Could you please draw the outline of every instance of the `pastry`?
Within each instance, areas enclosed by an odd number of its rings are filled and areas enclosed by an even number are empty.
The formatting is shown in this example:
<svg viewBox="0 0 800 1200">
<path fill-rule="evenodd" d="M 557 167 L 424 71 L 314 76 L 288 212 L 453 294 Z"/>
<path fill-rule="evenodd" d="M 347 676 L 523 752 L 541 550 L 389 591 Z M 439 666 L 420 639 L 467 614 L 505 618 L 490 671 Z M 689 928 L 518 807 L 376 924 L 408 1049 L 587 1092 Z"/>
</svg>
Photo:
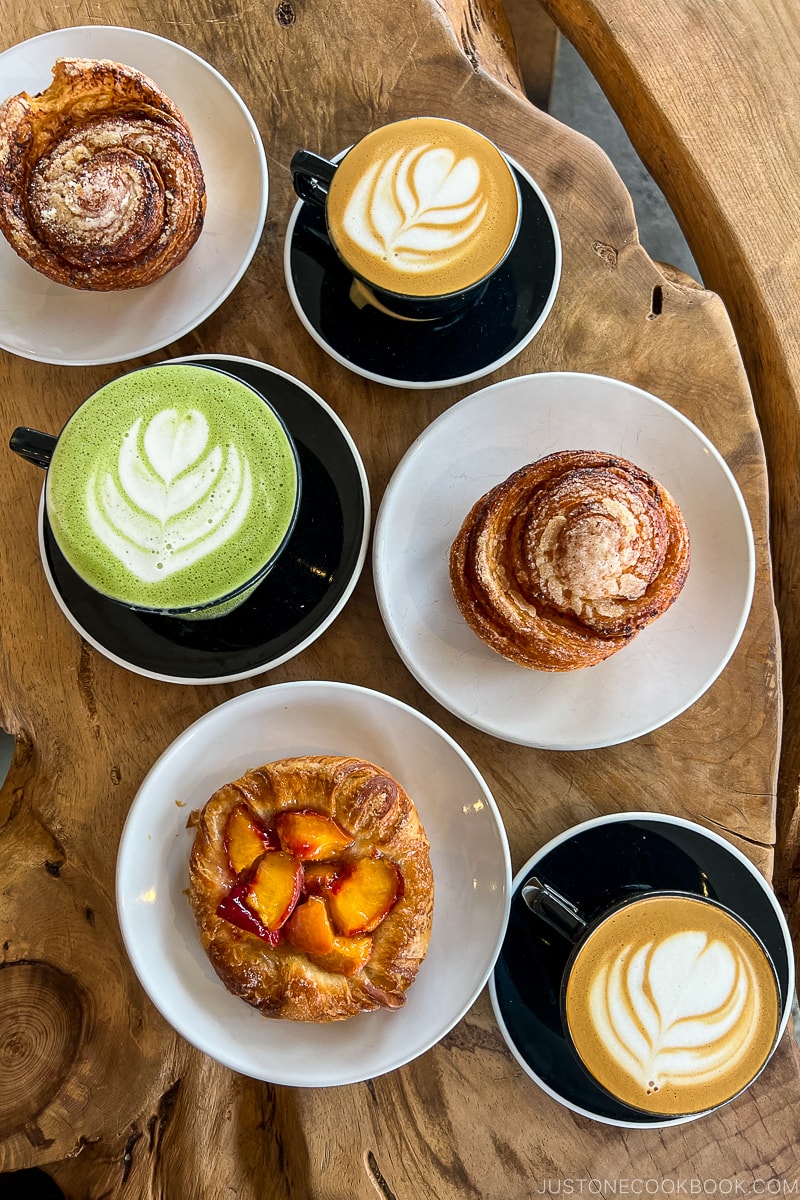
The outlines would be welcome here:
<svg viewBox="0 0 800 1200">
<path fill-rule="evenodd" d="M 189 895 L 204 950 L 226 988 L 269 1017 L 318 1022 L 336 1021 L 371 1010 L 400 1008 L 428 949 L 433 911 L 433 884 L 428 841 L 412 801 L 397 780 L 375 765 L 358 758 L 331 756 L 294 757 L 266 764 L 221 787 L 192 819 L 196 830 L 189 866 Z"/>
<path fill-rule="evenodd" d="M 480 498 L 468 513 L 450 551 L 450 578 L 457 605 L 468 624 L 487 645 L 516 664 L 543 671 L 565 671 L 594 665 L 621 649 L 675 601 L 686 579 L 690 563 L 689 535 L 679 505 L 655 479 L 631 462 L 611 454 L 575 450 L 554 453 L 521 468 Z"/>
<path fill-rule="evenodd" d="M 56 282 L 81 290 L 106 291 L 136 288 L 155 281 L 183 260 L 201 233 L 206 204 L 204 178 L 190 131 L 176 105 L 148 78 L 131 67 L 105 60 L 63 58 L 55 61 L 51 86 L 33 97 L 23 91 L 0 105 L 0 229 L 13 248 L 29 265 Z"/>
</svg>

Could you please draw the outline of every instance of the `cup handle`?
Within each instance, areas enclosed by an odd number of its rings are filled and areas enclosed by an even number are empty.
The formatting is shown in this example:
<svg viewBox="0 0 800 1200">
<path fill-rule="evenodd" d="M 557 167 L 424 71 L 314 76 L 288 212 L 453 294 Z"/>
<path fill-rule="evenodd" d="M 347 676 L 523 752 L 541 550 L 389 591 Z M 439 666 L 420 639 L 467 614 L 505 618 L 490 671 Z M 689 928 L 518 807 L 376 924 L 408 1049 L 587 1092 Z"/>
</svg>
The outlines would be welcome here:
<svg viewBox="0 0 800 1200">
<path fill-rule="evenodd" d="M 10 449 L 24 459 L 44 469 L 49 466 L 57 441 L 55 436 L 33 429 L 25 427 L 18 427 L 13 432 L 9 441 Z"/>
<path fill-rule="evenodd" d="M 323 207 L 327 197 L 329 187 L 336 169 L 336 164 L 307 150 L 297 150 L 290 163 L 290 168 L 295 191 L 301 199 L 311 201 Z"/>
<path fill-rule="evenodd" d="M 522 897 L 528 908 L 563 936 L 574 943 L 587 928 L 588 922 L 571 902 L 536 877 L 531 877 L 526 881 L 521 890 Z"/>
</svg>

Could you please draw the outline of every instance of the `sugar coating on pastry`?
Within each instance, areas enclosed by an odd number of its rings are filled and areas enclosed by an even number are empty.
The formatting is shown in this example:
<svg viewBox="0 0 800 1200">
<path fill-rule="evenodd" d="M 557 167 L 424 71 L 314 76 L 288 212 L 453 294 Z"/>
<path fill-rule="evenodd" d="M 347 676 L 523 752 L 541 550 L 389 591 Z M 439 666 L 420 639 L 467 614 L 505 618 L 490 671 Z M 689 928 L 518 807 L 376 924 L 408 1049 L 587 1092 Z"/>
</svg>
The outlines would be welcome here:
<svg viewBox="0 0 800 1200">
<path fill-rule="evenodd" d="M 359 758 L 340 756 L 301 756 L 268 763 L 221 787 L 189 821 L 196 831 L 189 863 L 189 897 L 203 947 L 225 988 L 269 1017 L 315 1022 L 340 1020 L 372 1010 L 400 1008 L 427 952 L 432 924 L 434 887 L 429 843 L 413 802 L 397 780 L 376 765 Z"/>
<path fill-rule="evenodd" d="M 23 91 L 0 104 L 0 229 L 14 250 L 33 268 L 55 281 L 80 290 L 105 291 L 132 289 L 154 282 L 183 261 L 201 233 L 207 205 L 204 177 L 189 127 L 176 105 L 151 79 L 129 66 L 108 60 L 65 58 L 55 61 L 51 86 L 34 97 Z"/>
<path fill-rule="evenodd" d="M 644 470 L 622 457 L 594 451 L 577 450 L 554 453 L 521 468 L 481 497 L 467 514 L 449 553 L 451 588 L 464 619 L 487 645 L 518 665 L 546 671 L 565 671 L 593 665 L 617 652 L 676 601 L 691 566 L 689 534 L 679 506 L 663 486 Z"/>
</svg>

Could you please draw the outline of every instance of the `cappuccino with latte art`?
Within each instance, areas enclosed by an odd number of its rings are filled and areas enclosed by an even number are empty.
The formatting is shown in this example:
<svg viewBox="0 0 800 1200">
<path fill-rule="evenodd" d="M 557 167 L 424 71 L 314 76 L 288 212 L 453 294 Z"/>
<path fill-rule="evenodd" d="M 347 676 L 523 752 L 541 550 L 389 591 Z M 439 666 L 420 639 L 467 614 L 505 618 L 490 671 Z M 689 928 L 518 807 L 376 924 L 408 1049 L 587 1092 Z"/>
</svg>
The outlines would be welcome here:
<svg viewBox="0 0 800 1200">
<path fill-rule="evenodd" d="M 437 117 L 413 117 L 374 129 L 333 162 L 305 149 L 296 152 L 290 165 L 296 194 L 324 210 L 325 231 L 332 250 L 351 277 L 350 299 L 358 310 L 369 305 L 392 318 L 427 321 L 451 316 L 478 300 L 515 245 L 522 218 L 522 200 L 516 172 L 504 155 L 484 135 L 455 121 Z"/>
<path fill-rule="evenodd" d="M 337 167 L 328 191 L 327 222 L 332 243 L 353 273 L 377 288 L 402 295 L 436 297 L 464 291 L 481 282 L 496 269 L 512 245 L 519 223 L 519 190 L 511 166 L 494 145 L 479 133 L 456 122 L 440 118 L 416 117 L 390 124 L 368 134 L 349 150 Z"/>
<path fill-rule="evenodd" d="M 568 971 L 564 1000 L 564 1016 L 571 1043 L 589 1074 L 614 1097 L 635 1109 L 665 1117 L 701 1113 L 729 1101 L 752 1082 L 767 1061 L 775 1043 L 780 1016 L 780 1004 L 774 969 L 759 940 L 737 919 L 715 903 L 689 895 L 655 894 L 641 897 L 606 916 L 582 938 Z"/>
</svg>

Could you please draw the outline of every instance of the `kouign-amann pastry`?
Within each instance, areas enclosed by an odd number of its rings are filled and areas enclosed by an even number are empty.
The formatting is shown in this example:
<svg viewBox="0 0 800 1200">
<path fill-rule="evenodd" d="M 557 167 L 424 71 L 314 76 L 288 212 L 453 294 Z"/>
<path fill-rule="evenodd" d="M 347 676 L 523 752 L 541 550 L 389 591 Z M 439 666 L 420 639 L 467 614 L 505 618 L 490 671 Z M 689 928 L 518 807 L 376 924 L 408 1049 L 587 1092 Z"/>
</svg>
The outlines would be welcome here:
<svg viewBox="0 0 800 1200">
<path fill-rule="evenodd" d="M 191 902 L 203 947 L 226 988 L 269 1017 L 318 1022 L 339 1020 L 371 1010 L 400 1008 L 427 952 L 433 913 L 433 879 L 427 838 L 411 798 L 391 775 L 363 759 L 335 756 L 305 756 L 270 762 L 221 787 L 192 819 L 196 832 L 189 865 Z"/>
<path fill-rule="evenodd" d="M 559 451 L 521 468 L 478 500 L 466 517 L 450 551 L 450 577 L 455 599 L 465 620 L 486 644 L 518 665 L 545 671 L 567 671 L 596 664 L 622 648 L 675 601 L 685 583 L 690 563 L 690 539 L 680 507 L 660 483 L 634 464 L 614 455 L 592 451 Z"/>
<path fill-rule="evenodd" d="M 80 290 L 106 291 L 138 288 L 159 279 L 184 259 L 202 231 L 206 204 L 205 182 L 190 130 L 177 107 L 154 82 L 132 67 L 105 60 L 62 58 L 54 64 L 52 85 L 35 97 L 22 92 L 0 105 L 0 229 L 16 252 L 33 268 L 55 281 Z"/>
</svg>

